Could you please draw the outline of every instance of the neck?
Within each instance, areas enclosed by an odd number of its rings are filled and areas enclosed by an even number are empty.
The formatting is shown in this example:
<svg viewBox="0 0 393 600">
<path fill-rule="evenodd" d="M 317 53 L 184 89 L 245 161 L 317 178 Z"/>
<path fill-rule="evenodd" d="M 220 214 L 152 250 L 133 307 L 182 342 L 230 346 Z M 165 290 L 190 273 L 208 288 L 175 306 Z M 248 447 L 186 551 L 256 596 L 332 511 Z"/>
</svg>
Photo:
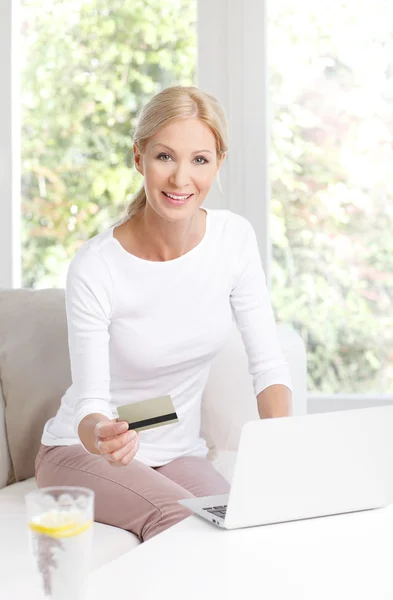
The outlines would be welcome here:
<svg viewBox="0 0 393 600">
<path fill-rule="evenodd" d="M 204 231 L 201 232 L 201 213 L 204 212 L 199 210 L 189 219 L 183 220 L 179 222 L 172 222 L 166 221 L 158 216 L 151 207 L 147 204 L 144 209 L 135 219 L 135 226 L 137 230 L 139 238 L 143 246 L 149 260 L 162 261 L 172 260 L 185 254 L 202 239 Z"/>
</svg>

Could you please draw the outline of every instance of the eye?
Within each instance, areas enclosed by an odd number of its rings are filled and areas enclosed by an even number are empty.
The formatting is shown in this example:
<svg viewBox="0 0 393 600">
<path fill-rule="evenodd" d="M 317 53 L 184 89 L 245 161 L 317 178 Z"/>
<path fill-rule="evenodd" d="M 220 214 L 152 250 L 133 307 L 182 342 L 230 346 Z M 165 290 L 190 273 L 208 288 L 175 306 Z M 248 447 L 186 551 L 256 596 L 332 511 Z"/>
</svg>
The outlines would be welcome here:
<svg viewBox="0 0 393 600">
<path fill-rule="evenodd" d="M 207 159 L 202 156 L 198 156 L 200 157 L 196 157 L 195 160 L 201 160 L 205 162 L 198 162 L 197 164 L 201 165 L 206 164 L 209 162 Z"/>
<path fill-rule="evenodd" d="M 158 155 L 157 158 L 157 159 L 161 160 L 163 158 L 161 157 L 166 157 L 170 158 L 170 156 L 168 154 L 162 153 Z M 163 162 L 167 162 L 165 159 Z"/>
</svg>

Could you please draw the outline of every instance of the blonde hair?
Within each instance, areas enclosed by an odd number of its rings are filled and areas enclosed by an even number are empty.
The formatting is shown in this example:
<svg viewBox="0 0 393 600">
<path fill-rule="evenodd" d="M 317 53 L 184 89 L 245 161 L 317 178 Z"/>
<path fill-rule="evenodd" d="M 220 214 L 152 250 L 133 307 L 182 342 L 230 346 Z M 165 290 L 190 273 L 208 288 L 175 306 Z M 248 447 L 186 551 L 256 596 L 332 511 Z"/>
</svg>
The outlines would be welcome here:
<svg viewBox="0 0 393 600">
<path fill-rule="evenodd" d="M 143 108 L 139 116 L 134 137 L 134 141 L 142 155 L 150 138 L 156 134 L 161 128 L 176 120 L 195 117 L 208 126 L 215 138 L 218 161 L 227 150 L 228 146 L 227 120 L 224 112 L 216 97 L 193 86 L 173 86 L 165 89 L 156 94 Z M 130 218 L 143 210 L 146 204 L 146 193 L 143 185 L 134 196 L 127 209 L 127 218 Z M 218 178 L 218 184 L 221 191 L 220 183 Z"/>
</svg>

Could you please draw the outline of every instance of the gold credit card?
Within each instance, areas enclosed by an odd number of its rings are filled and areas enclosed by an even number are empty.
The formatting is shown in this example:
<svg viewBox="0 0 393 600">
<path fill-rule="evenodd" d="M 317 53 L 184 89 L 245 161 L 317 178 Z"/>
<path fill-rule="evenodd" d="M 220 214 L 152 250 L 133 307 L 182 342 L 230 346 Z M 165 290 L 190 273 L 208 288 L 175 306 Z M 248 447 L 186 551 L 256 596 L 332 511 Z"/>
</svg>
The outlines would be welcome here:
<svg viewBox="0 0 393 600">
<path fill-rule="evenodd" d="M 178 417 L 170 395 L 167 395 L 117 407 L 120 421 L 127 421 L 130 429 L 137 431 L 145 430 L 173 423 L 178 422 Z"/>
</svg>

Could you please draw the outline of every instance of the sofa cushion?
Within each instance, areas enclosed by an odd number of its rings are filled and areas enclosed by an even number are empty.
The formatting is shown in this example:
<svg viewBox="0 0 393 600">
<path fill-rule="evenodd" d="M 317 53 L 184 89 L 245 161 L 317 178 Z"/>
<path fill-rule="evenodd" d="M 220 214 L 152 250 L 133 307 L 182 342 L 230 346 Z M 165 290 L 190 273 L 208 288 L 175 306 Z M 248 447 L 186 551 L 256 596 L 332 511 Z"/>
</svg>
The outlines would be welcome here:
<svg viewBox="0 0 393 600">
<path fill-rule="evenodd" d="M 246 351 L 240 333 L 235 325 L 234 325 L 223 348 L 213 360 L 208 380 L 203 396 L 201 419 L 201 435 L 205 439 L 210 450 L 217 449 L 237 450 L 241 429 L 245 422 L 259 419 L 257 401 L 254 392 L 252 378 L 248 370 L 248 361 Z"/>
<path fill-rule="evenodd" d="M 237 450 L 242 428 L 246 422 L 259 419 L 257 401 L 254 393 L 253 382 L 249 370 L 247 354 L 239 331 L 235 325 L 231 331 L 223 349 L 213 360 L 209 377 L 203 394 L 201 424 L 201 435 L 205 439 L 210 450 Z M 288 363 L 291 375 L 293 396 L 293 415 L 303 415 L 307 413 L 307 362 L 304 342 L 300 336 L 291 326 L 284 324 L 277 324 L 276 330 L 283 354 Z"/>
<path fill-rule="evenodd" d="M 236 462 L 237 451 L 229 450 L 222 450 L 218 451 L 214 450 L 210 450 L 208 457 L 210 459 L 214 466 L 231 485 L 232 481 Z"/>
<path fill-rule="evenodd" d="M 0 291 L 0 375 L 5 405 L 5 419 L 7 436 L 14 478 L 18 482 L 34 475 L 34 461 L 39 448 L 44 425 L 47 420 L 56 414 L 62 396 L 71 382 L 71 378 L 68 349 L 64 290 L 37 290 L 20 289 Z"/>
</svg>

